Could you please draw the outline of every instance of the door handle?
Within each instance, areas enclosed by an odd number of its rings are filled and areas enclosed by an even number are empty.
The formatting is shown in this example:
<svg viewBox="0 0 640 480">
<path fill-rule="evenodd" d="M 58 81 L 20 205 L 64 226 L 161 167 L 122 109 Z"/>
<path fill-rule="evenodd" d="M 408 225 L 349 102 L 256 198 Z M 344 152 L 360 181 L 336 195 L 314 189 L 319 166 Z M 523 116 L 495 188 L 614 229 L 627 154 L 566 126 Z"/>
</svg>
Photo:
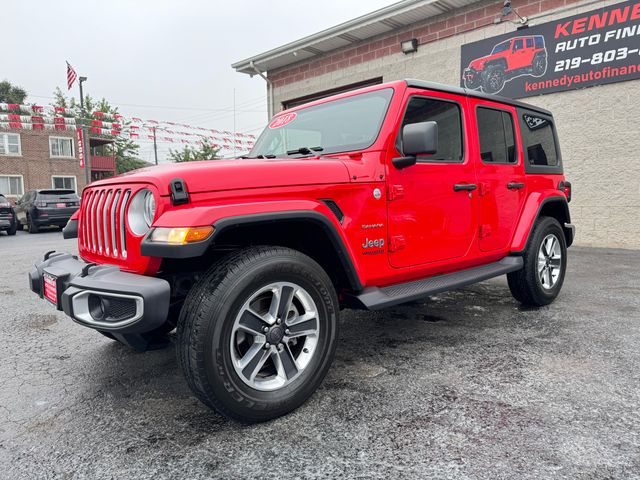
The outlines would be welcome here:
<svg viewBox="0 0 640 480">
<path fill-rule="evenodd" d="M 510 182 L 507 184 L 507 188 L 511 190 L 521 189 L 525 187 L 525 184 L 520 182 Z"/>
<path fill-rule="evenodd" d="M 454 184 L 453 188 L 455 192 L 460 191 L 472 191 L 477 189 L 477 185 L 475 184 Z"/>
</svg>

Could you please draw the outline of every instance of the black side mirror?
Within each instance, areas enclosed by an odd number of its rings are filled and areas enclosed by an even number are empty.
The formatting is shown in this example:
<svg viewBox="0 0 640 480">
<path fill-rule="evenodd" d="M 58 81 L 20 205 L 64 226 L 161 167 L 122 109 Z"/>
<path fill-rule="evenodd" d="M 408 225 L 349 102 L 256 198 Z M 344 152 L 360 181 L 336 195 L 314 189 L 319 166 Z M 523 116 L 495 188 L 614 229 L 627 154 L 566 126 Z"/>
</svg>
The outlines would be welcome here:
<svg viewBox="0 0 640 480">
<path fill-rule="evenodd" d="M 396 168 L 402 169 L 415 164 L 417 160 L 417 155 L 425 155 L 437 153 L 438 147 L 438 127 L 437 122 L 431 121 L 404 125 L 402 133 L 402 146 L 404 157 L 394 158 L 392 162 Z"/>
</svg>

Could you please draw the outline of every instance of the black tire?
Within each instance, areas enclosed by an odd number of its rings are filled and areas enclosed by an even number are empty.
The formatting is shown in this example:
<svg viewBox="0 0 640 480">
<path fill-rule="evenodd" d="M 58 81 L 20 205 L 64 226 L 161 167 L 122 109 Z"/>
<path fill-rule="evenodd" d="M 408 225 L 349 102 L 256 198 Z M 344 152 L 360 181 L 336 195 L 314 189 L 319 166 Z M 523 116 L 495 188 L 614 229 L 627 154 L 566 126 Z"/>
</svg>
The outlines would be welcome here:
<svg viewBox="0 0 640 480">
<path fill-rule="evenodd" d="M 538 307 L 547 305 L 554 301 L 561 289 L 565 278 L 567 255 L 566 241 L 562 227 L 556 219 L 551 217 L 541 217 L 536 223 L 523 256 L 524 264 L 523 269 L 507 274 L 509 288 L 514 298 L 524 305 Z M 552 234 L 557 240 L 561 257 L 559 261 L 560 271 L 554 283 L 548 288 L 543 285 L 539 272 L 539 256 L 542 242 Z"/>
<path fill-rule="evenodd" d="M 114 341 L 119 341 L 109 332 L 105 331 L 97 330 L 100 334 Z"/>
<path fill-rule="evenodd" d="M 481 87 L 482 83 L 482 79 L 480 74 L 477 74 L 475 79 L 474 80 L 470 80 L 466 78 L 464 80 L 464 84 L 466 89 L 473 90 L 475 90 Z"/>
<path fill-rule="evenodd" d="M 319 386 L 330 367 L 335 352 L 338 323 L 338 303 L 335 291 L 328 275 L 314 260 L 299 252 L 288 248 L 262 246 L 248 248 L 232 254 L 215 263 L 191 290 L 185 301 L 177 326 L 177 350 L 178 362 L 192 391 L 205 404 L 227 417 L 246 423 L 266 421 L 291 412 L 307 400 Z M 308 292 L 316 307 L 319 332 L 309 363 L 281 387 L 269 392 L 250 387 L 237 373 L 233 363 L 232 343 L 234 322 L 247 301 L 258 291 L 275 282 L 292 282 Z"/>
<path fill-rule="evenodd" d="M 497 93 L 503 89 L 505 82 L 505 73 L 503 67 L 499 65 L 491 65 L 484 70 L 482 76 L 482 84 L 484 92 L 491 94 Z"/>
<path fill-rule="evenodd" d="M 18 228 L 18 223 L 16 219 L 15 218 L 13 223 L 7 231 L 7 233 L 9 236 L 13 236 L 17 234 L 16 233 Z"/>
<path fill-rule="evenodd" d="M 546 73 L 547 67 L 547 59 L 545 54 L 539 54 L 534 57 L 532 64 L 532 72 L 533 76 L 537 77 L 541 77 Z"/>
<path fill-rule="evenodd" d="M 28 224 L 28 232 L 31 234 L 35 234 L 39 233 L 39 226 L 33 222 L 31 218 L 29 217 L 27 218 Z"/>
</svg>

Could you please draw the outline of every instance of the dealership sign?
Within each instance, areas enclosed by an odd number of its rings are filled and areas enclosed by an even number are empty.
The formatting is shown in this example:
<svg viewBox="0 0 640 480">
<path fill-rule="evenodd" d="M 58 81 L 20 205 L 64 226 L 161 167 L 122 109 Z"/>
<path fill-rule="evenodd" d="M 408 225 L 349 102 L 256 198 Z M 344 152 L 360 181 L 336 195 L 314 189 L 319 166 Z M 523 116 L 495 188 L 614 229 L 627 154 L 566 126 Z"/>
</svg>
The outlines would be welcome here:
<svg viewBox="0 0 640 480">
<path fill-rule="evenodd" d="M 515 98 L 519 98 L 635 79 L 640 79 L 640 0 L 634 0 L 531 27 L 461 46 L 461 85 L 469 89 Z"/>
</svg>

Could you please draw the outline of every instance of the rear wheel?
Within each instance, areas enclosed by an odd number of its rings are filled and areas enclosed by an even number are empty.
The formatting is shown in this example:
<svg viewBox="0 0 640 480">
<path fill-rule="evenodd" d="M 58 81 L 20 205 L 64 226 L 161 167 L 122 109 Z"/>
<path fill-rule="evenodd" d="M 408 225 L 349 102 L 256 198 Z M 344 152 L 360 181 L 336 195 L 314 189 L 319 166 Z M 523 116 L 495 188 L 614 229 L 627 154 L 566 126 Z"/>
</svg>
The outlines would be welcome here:
<svg viewBox="0 0 640 480">
<path fill-rule="evenodd" d="M 526 305 L 535 306 L 542 306 L 550 304 L 558 295 L 564 282 L 567 258 L 567 248 L 563 230 L 558 221 L 551 217 L 543 217 L 536 224 L 523 256 L 524 264 L 523 269 L 507 274 L 509 287 L 515 299 Z"/>
<path fill-rule="evenodd" d="M 16 234 L 18 227 L 18 223 L 16 219 L 15 218 L 13 223 L 7 231 L 7 234 L 11 236 L 16 235 Z"/>
<path fill-rule="evenodd" d="M 539 77 L 544 75 L 547 69 L 547 60 L 546 55 L 542 54 L 538 54 L 534 59 L 532 65 L 532 72 L 534 76 Z"/>
<path fill-rule="evenodd" d="M 32 221 L 31 217 L 28 217 L 28 232 L 31 234 L 35 234 L 39 232 L 39 226 Z"/>
<path fill-rule="evenodd" d="M 254 247 L 236 253 L 214 265 L 192 290 L 186 300 L 177 327 L 177 352 L 180 365 L 192 390 L 201 401 L 228 417 L 244 422 L 265 421 L 286 414 L 301 405 L 317 389 L 329 368 L 335 352 L 337 329 L 338 303 L 331 281 L 324 270 L 313 260 L 297 251 L 279 247 Z"/>
</svg>

